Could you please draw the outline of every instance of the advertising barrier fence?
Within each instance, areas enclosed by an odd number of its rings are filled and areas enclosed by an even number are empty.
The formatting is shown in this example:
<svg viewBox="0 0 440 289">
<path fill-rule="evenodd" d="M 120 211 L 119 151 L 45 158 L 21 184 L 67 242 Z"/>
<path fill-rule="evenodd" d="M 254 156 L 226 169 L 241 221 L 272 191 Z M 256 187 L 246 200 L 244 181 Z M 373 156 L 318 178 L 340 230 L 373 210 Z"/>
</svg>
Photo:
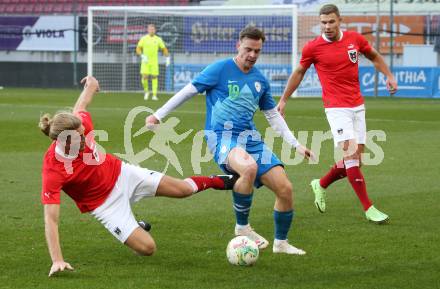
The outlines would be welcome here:
<svg viewBox="0 0 440 289">
<path fill-rule="evenodd" d="M 398 82 L 398 91 L 395 96 L 400 97 L 423 98 L 440 98 L 440 67 L 394 67 L 393 72 Z M 268 66 L 263 64 L 257 66 L 265 76 L 270 81 L 272 94 L 277 97 L 282 94 L 284 87 L 291 72 L 289 65 L 275 65 Z M 166 81 L 167 90 L 177 91 L 182 88 L 192 80 L 206 65 L 175 64 L 173 79 L 169 78 Z M 317 96 L 321 96 L 321 88 L 318 76 L 313 67 L 307 71 L 307 72 L 298 90 L 299 95 Z M 361 66 L 359 72 L 359 77 L 361 88 L 361 93 L 365 96 L 370 96 L 374 95 L 374 74 L 375 72 L 373 67 Z M 379 81 L 378 90 L 379 96 L 390 96 L 386 89 L 384 74 L 379 74 Z"/>
<path fill-rule="evenodd" d="M 75 18 L 72 16 L 27 16 L 23 17 L 0 17 L 0 50 L 36 51 L 74 51 L 74 24 Z"/>
</svg>

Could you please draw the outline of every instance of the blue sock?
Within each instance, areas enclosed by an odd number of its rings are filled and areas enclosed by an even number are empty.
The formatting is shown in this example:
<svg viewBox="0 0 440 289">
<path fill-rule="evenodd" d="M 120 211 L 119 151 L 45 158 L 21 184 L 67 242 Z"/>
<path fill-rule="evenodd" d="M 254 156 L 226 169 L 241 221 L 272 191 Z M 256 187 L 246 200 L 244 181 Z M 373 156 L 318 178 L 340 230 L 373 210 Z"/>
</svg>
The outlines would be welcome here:
<svg viewBox="0 0 440 289">
<path fill-rule="evenodd" d="M 235 212 L 236 218 L 236 223 L 239 225 L 246 225 L 248 224 L 248 220 L 250 208 L 252 203 L 253 193 L 249 194 L 243 194 L 233 191 L 233 207 Z"/>
<path fill-rule="evenodd" d="M 275 231 L 275 239 L 282 240 L 286 240 L 294 215 L 294 210 L 289 211 L 285 212 L 281 212 L 274 210 L 273 217 L 274 215 Z"/>
</svg>

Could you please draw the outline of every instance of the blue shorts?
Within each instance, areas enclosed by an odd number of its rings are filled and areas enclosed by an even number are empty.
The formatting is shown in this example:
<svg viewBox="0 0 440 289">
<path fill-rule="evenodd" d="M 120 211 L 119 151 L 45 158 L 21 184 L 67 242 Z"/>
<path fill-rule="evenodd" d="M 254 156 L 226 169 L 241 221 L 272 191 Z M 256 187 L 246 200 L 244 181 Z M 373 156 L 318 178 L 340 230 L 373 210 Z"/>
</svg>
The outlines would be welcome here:
<svg viewBox="0 0 440 289">
<path fill-rule="evenodd" d="M 251 155 L 257 164 L 258 168 L 254 185 L 257 189 L 263 185 L 260 180 L 261 176 L 267 172 L 272 168 L 276 166 L 284 166 L 282 162 L 278 158 L 264 142 L 260 140 L 254 140 L 249 137 L 245 140 L 237 135 L 232 135 L 229 140 L 222 139 L 221 134 L 216 134 L 216 142 L 210 141 L 208 138 L 208 147 L 214 155 L 214 159 L 218 166 L 227 174 L 234 174 L 235 172 L 230 170 L 226 162 L 228 154 L 233 148 L 238 147 L 242 148 Z"/>
</svg>

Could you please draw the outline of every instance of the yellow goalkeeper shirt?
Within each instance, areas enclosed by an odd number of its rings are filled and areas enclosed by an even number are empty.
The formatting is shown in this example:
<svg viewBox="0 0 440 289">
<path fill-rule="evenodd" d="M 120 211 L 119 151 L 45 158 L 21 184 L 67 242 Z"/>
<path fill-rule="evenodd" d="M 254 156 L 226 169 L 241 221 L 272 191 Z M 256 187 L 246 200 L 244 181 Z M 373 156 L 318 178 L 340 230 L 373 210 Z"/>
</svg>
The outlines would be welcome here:
<svg viewBox="0 0 440 289">
<path fill-rule="evenodd" d="M 158 53 L 159 49 L 164 49 L 165 45 L 161 37 L 157 36 L 158 35 L 151 36 L 147 34 L 140 39 L 136 47 L 140 47 L 142 49 L 142 53 L 148 57 L 148 61 L 150 64 L 157 63 L 158 63 Z"/>
</svg>

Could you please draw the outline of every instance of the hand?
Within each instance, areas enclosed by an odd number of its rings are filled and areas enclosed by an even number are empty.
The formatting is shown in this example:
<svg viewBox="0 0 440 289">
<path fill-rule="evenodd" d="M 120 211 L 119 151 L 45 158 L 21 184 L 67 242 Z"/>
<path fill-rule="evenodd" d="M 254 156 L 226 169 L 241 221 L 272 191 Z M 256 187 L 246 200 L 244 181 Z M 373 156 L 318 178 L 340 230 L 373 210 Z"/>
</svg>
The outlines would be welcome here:
<svg viewBox="0 0 440 289">
<path fill-rule="evenodd" d="M 286 102 L 282 100 L 280 100 L 277 106 L 277 109 L 279 113 L 280 113 L 283 118 L 285 117 L 285 110 Z"/>
<path fill-rule="evenodd" d="M 305 157 L 306 159 L 311 160 L 314 162 L 316 162 L 316 157 L 314 153 L 310 150 L 302 145 L 298 145 L 300 146 L 296 147 L 296 151 Z"/>
<path fill-rule="evenodd" d="M 148 63 L 148 56 L 143 54 L 141 54 L 141 59 L 143 63 Z"/>
<path fill-rule="evenodd" d="M 167 68 L 169 66 L 171 61 L 170 56 L 167 56 L 166 59 L 165 63 L 166 65 Z"/>
<path fill-rule="evenodd" d="M 386 85 L 387 89 L 388 90 L 390 94 L 395 94 L 397 91 L 397 82 L 394 77 L 387 77 L 386 81 Z"/>
<path fill-rule="evenodd" d="M 99 83 L 93 76 L 86 76 L 80 81 L 82 85 L 83 83 L 84 85 L 84 89 L 90 89 L 95 92 L 97 92 L 100 90 Z"/>
<path fill-rule="evenodd" d="M 62 261 L 56 261 L 52 264 L 48 277 L 51 277 L 54 273 L 58 272 L 63 271 L 66 269 L 73 271 L 74 269 L 69 263 Z"/>
<path fill-rule="evenodd" d="M 160 122 L 153 114 L 149 116 L 145 119 L 146 127 L 150 130 L 154 130 Z"/>
</svg>

